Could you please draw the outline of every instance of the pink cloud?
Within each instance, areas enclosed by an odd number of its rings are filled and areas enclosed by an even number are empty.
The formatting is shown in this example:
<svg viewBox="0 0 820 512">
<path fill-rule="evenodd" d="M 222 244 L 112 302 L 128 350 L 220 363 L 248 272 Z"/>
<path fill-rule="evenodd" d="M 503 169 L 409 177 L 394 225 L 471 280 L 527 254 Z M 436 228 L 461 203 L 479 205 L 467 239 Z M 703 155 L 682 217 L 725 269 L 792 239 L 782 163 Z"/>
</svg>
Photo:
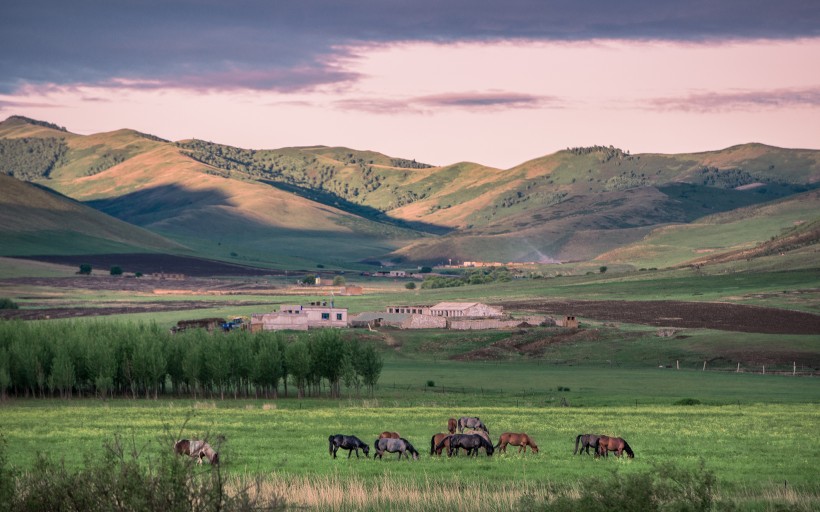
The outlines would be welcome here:
<svg viewBox="0 0 820 512">
<path fill-rule="evenodd" d="M 754 111 L 764 108 L 781 108 L 820 107 L 820 87 L 800 89 L 782 89 L 762 91 L 739 91 L 698 93 L 680 97 L 668 97 L 651 99 L 648 103 L 649 108 L 655 110 L 698 112 L 721 111 Z"/>
</svg>

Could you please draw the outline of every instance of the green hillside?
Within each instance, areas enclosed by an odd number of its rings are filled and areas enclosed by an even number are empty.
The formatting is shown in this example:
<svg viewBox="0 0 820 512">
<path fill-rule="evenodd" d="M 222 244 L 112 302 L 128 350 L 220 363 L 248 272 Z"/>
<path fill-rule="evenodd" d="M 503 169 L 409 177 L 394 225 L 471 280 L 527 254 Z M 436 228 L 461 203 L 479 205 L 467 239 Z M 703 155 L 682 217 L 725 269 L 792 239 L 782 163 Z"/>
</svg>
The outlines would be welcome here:
<svg viewBox="0 0 820 512">
<path fill-rule="evenodd" d="M 366 260 L 428 262 L 473 260 L 494 261 L 606 261 L 637 266 L 675 265 L 703 255 L 752 247 L 818 210 L 818 198 L 813 192 L 820 182 L 820 151 L 777 148 L 760 144 L 748 144 L 717 151 L 677 155 L 633 154 L 610 146 L 571 148 L 503 170 L 466 162 L 436 167 L 412 160 L 340 147 L 313 146 L 264 150 L 244 149 L 198 140 L 171 142 L 128 129 L 82 137 L 46 122 L 14 117 L 0 123 L 0 173 L 38 182 L 111 215 L 177 241 L 208 257 L 280 264 L 327 261 L 343 266 Z M 792 214 L 772 215 L 764 206 L 795 197 Z M 744 219 L 733 222 L 713 220 L 734 212 L 743 212 Z"/>
<path fill-rule="evenodd" d="M 158 252 L 183 251 L 185 247 L 149 231 L 111 217 L 92 208 L 38 186 L 20 181 L 10 176 L 0 175 L 0 255 L 11 256 L 38 254 L 83 254 L 154 251 Z"/>
</svg>

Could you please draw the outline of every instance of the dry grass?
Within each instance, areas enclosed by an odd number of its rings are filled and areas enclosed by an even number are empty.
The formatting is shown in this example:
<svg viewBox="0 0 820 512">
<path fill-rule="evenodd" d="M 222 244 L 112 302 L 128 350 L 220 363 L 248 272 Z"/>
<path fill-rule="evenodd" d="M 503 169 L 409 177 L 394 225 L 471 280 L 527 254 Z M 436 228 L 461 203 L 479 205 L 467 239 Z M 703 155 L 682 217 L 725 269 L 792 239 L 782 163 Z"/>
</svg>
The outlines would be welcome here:
<svg viewBox="0 0 820 512">
<path fill-rule="evenodd" d="M 291 477 L 276 474 L 259 482 L 254 492 L 258 493 L 257 497 L 265 500 L 282 499 L 289 507 L 338 511 L 345 510 L 380 510 L 443 511 L 470 510 L 474 512 L 516 509 L 525 495 L 539 502 L 555 497 L 546 486 L 528 483 L 499 485 L 432 482 L 427 479 L 420 483 L 400 480 L 386 476 L 375 484 L 355 477 L 343 478 L 337 475 L 320 477 Z M 249 477 L 240 477 L 230 483 L 229 489 L 254 488 Z M 567 495 L 576 499 L 580 493 L 575 489 L 570 489 Z"/>
</svg>

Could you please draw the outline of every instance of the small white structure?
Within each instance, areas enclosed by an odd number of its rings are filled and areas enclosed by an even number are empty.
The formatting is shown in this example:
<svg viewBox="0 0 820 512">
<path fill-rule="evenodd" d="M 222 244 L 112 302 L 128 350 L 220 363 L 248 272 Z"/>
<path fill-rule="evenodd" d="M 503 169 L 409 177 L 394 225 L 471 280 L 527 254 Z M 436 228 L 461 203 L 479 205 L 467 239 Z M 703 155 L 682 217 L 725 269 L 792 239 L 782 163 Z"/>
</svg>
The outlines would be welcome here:
<svg viewBox="0 0 820 512">
<path fill-rule="evenodd" d="M 348 308 L 337 308 L 325 305 L 311 305 L 307 306 L 297 305 L 281 305 L 279 311 L 266 314 L 256 314 L 251 317 L 251 329 L 253 333 L 262 330 L 306 330 L 314 328 L 345 328 L 348 324 Z"/>
</svg>

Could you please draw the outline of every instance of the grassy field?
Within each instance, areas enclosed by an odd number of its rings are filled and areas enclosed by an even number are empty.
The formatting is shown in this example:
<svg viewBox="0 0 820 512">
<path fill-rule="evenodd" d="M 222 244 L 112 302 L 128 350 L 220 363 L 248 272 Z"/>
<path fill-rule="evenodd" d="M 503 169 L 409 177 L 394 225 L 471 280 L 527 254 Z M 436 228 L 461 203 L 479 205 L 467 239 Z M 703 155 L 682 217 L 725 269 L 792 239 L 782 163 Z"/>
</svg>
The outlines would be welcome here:
<svg viewBox="0 0 820 512">
<path fill-rule="evenodd" d="M 801 500 L 818 505 L 820 497 L 815 468 L 820 449 L 801 440 L 815 430 L 820 417 L 816 379 L 709 374 L 693 372 L 656 373 L 632 371 L 608 372 L 597 370 L 548 372 L 539 382 L 530 382 L 537 369 L 524 372 L 514 366 L 487 368 L 466 364 L 461 370 L 409 365 L 387 365 L 384 382 L 395 381 L 397 388 L 382 385 L 375 398 L 238 401 L 201 400 L 151 401 L 20 401 L 3 404 L 0 429 L 9 442 L 9 461 L 18 470 L 31 466 L 38 451 L 63 459 L 68 467 L 79 467 L 87 454 L 97 453 L 117 433 L 149 455 L 169 448 L 174 438 L 224 435 L 227 440 L 221 449 L 224 470 L 238 479 L 258 475 L 295 504 L 318 505 L 309 500 L 323 487 L 326 500 L 340 500 L 347 487 L 400 486 L 415 496 L 428 486 L 480 486 L 484 493 L 506 494 L 514 504 L 526 490 L 572 489 L 587 478 L 652 471 L 657 465 L 670 461 L 685 469 L 696 470 L 701 461 L 717 476 L 719 496 L 735 499 L 763 498 L 787 486 Z M 429 457 L 430 435 L 445 430 L 447 417 L 477 414 L 489 427 L 494 439 L 503 431 L 528 431 L 541 448 L 539 455 L 510 453 L 474 459 Z M 421 459 L 413 462 L 397 461 L 393 455 L 380 461 L 343 455 L 333 460 L 327 452 L 327 435 L 338 433 L 357 435 L 370 445 L 381 430 L 397 430 L 421 451 Z M 626 438 L 636 453 L 636 459 L 599 459 L 573 455 L 575 435 L 588 432 L 606 433 Z M 489 384 L 505 383 L 505 391 L 482 393 L 475 383 L 463 393 L 426 392 L 411 385 L 431 375 L 452 386 L 481 374 Z M 571 408 L 550 405 L 558 383 L 567 387 Z M 672 405 L 680 396 L 701 397 L 707 404 L 691 406 Z"/>
</svg>

